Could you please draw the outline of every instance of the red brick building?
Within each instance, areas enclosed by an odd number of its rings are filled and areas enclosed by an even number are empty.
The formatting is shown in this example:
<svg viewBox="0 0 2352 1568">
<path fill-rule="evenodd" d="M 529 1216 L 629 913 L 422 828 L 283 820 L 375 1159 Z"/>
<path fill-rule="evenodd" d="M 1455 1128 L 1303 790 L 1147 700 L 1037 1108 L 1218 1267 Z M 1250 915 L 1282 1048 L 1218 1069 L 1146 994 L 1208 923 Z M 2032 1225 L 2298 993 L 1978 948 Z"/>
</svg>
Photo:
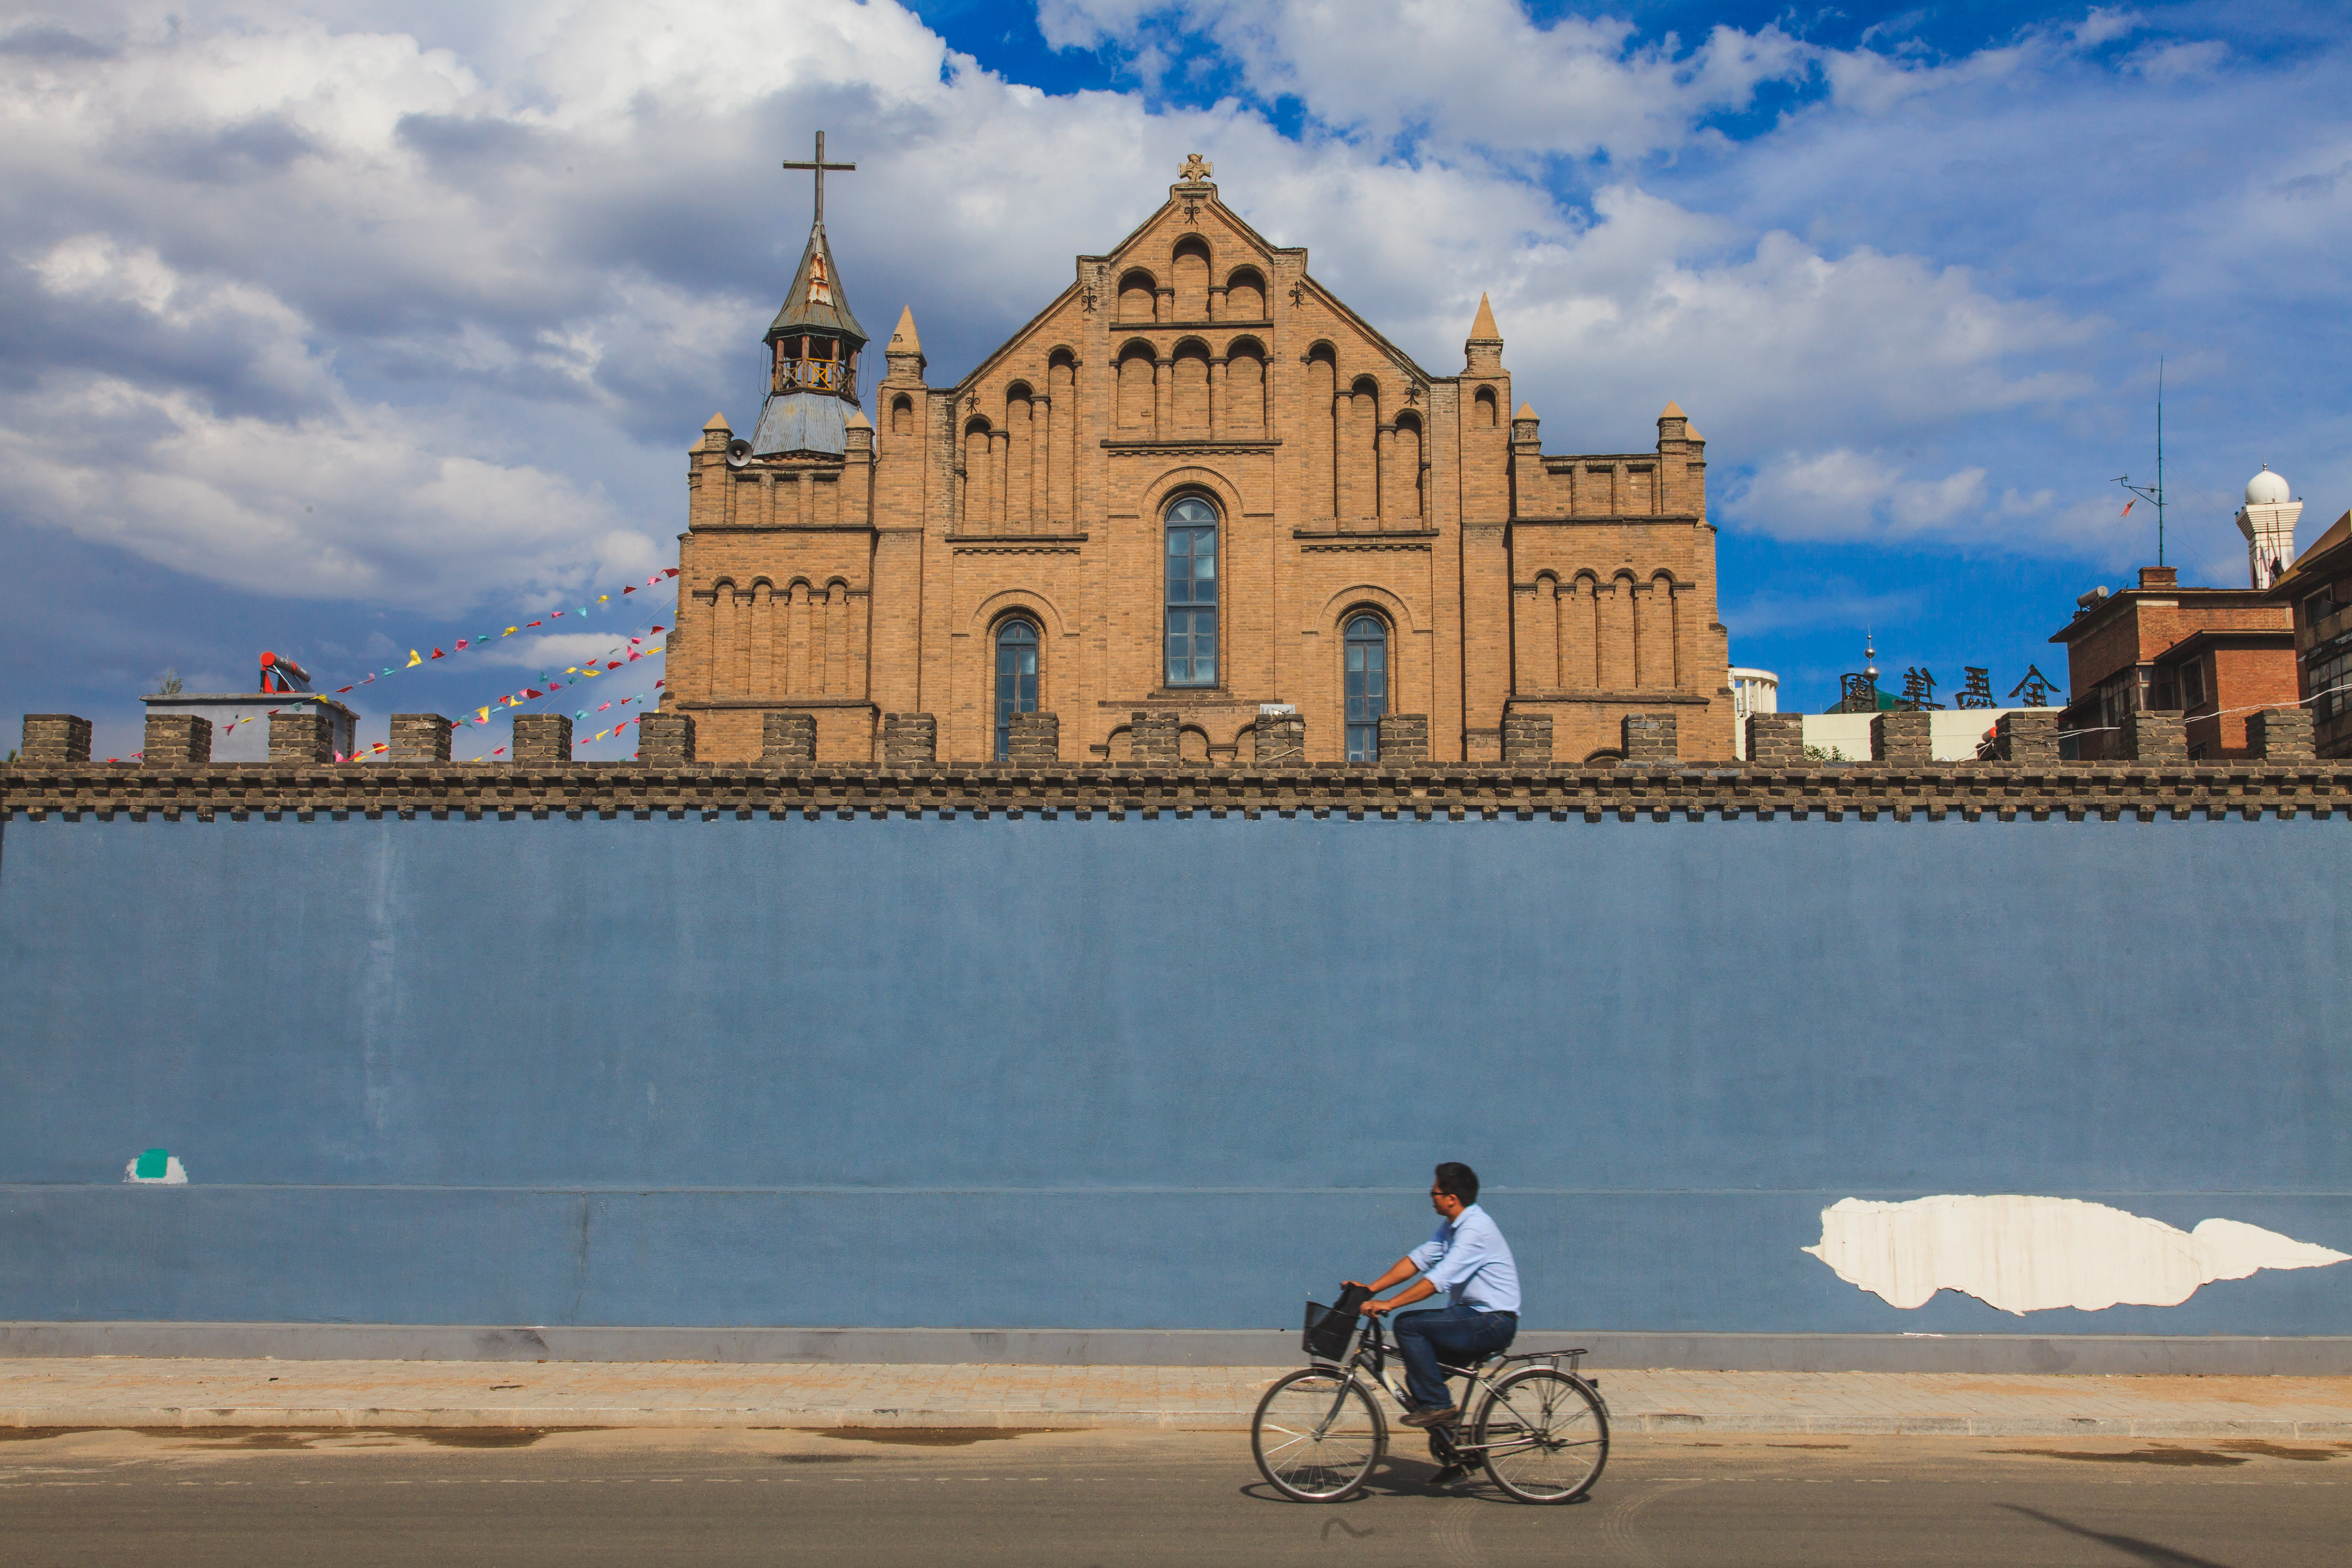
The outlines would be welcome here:
<svg viewBox="0 0 2352 1568">
<path fill-rule="evenodd" d="M 2087 762 L 2120 760 L 2127 754 L 2124 726 L 2131 713 L 2179 712 L 2183 718 L 2189 761 L 2221 761 L 2251 757 L 2246 723 L 2253 709 L 2294 707 L 2300 700 L 2294 623 L 2286 605 L 2271 590 L 2180 586 L 2174 567 L 2140 568 L 2137 585 L 2114 594 L 2086 594 L 2072 622 L 2051 638 L 2068 648 L 2070 702 L 2058 718 L 2063 756 Z"/>
</svg>

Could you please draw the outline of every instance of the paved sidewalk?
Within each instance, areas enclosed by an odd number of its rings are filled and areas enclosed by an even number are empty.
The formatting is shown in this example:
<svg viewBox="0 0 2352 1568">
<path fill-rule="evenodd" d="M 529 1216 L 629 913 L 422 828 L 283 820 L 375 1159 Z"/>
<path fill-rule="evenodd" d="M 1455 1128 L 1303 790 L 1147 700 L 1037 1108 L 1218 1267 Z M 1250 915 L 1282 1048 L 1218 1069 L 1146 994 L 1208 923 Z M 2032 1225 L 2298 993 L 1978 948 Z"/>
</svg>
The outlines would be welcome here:
<svg viewBox="0 0 2352 1568">
<path fill-rule="evenodd" d="M 807 1427 L 881 1426 L 1243 1429 L 1276 1368 L 654 1363 L 305 1362 L 106 1358 L 0 1360 L 0 1427 L 266 1426 Z M 1611 1370 L 1598 1375 L 1620 1431 L 1891 1435 L 2352 1437 L 2352 1378 L 1722 1373 Z"/>
</svg>

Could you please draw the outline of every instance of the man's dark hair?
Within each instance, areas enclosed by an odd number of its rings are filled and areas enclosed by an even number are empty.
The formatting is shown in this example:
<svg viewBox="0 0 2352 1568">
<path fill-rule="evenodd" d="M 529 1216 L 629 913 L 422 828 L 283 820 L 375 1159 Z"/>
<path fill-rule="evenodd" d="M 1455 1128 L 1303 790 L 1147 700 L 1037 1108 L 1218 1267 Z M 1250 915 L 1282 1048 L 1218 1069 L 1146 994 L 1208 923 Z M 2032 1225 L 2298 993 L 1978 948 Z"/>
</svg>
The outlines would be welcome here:
<svg viewBox="0 0 2352 1568">
<path fill-rule="evenodd" d="M 1469 1165 L 1457 1162 L 1446 1162 L 1436 1165 L 1433 1184 L 1442 1192 L 1457 1198 L 1466 1206 L 1476 1202 L 1480 1188 L 1477 1175 Z"/>
</svg>

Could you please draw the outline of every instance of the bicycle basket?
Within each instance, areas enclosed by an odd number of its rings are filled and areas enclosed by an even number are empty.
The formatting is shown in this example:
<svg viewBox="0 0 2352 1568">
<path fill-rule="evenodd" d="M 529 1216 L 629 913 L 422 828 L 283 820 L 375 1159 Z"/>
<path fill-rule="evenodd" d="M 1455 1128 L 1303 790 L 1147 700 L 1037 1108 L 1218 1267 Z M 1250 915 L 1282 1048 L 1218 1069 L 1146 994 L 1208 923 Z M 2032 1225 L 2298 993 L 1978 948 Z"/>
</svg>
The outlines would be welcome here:
<svg viewBox="0 0 2352 1568">
<path fill-rule="evenodd" d="M 1302 1341 L 1304 1350 L 1314 1359 L 1336 1362 L 1345 1357 L 1362 1304 L 1371 1293 L 1360 1288 L 1343 1288 L 1339 1304 L 1330 1307 L 1310 1301 L 1306 1306 Z"/>
</svg>

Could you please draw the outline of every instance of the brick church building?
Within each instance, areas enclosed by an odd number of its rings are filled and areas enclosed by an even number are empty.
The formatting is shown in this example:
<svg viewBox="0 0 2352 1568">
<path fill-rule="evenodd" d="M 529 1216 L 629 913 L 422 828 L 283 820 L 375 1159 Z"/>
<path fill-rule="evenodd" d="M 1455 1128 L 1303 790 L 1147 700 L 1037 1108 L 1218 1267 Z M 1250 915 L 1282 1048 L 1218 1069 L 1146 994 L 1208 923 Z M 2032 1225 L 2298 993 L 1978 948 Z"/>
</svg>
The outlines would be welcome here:
<svg viewBox="0 0 2352 1568">
<path fill-rule="evenodd" d="M 1213 765 L 1273 761 L 1489 760 L 1543 754 L 1569 763 L 1617 757 L 1629 715 L 1670 715 L 1680 756 L 1730 759 L 1733 719 L 1700 437 L 1670 404 L 1651 452 L 1547 455 L 1533 409 L 1515 404 L 1500 332 L 1483 298 L 1454 374 L 1427 371 L 1309 276 L 1306 249 L 1276 247 L 1226 207 L 1196 156 L 1160 209 L 1106 255 L 1078 257 L 1074 283 L 954 385 L 929 385 L 911 309 L 899 316 L 877 383 L 818 210 L 789 295 L 771 328 L 767 398 L 749 437 L 714 416 L 692 452 L 665 711 L 690 716 L 699 759 L 903 760 L 1166 758 Z"/>
</svg>

